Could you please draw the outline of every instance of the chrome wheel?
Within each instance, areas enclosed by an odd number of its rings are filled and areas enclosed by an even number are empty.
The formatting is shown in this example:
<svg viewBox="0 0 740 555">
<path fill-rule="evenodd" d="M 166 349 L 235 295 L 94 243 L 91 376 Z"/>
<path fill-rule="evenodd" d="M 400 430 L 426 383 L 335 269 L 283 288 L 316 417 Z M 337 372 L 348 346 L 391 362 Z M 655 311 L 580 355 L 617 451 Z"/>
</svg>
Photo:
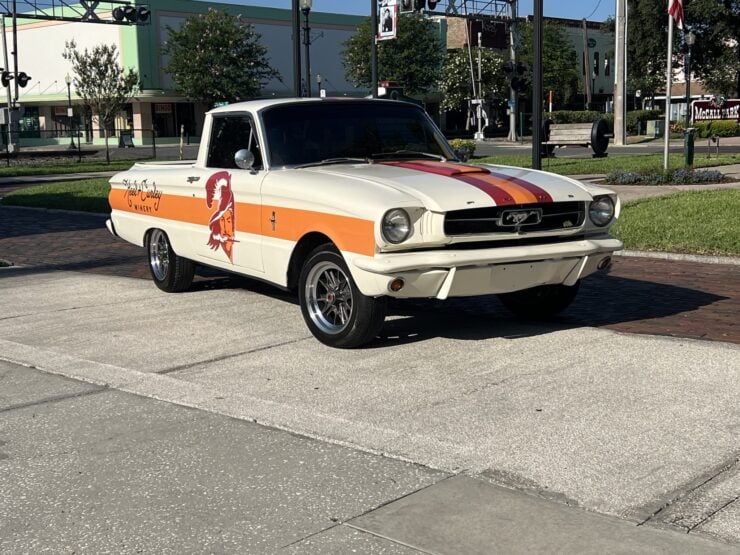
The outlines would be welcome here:
<svg viewBox="0 0 740 555">
<path fill-rule="evenodd" d="M 331 335 L 340 333 L 346 328 L 351 319 L 353 307 L 353 299 L 352 290 L 348 277 L 340 267 L 330 261 L 323 261 L 312 267 L 306 279 L 304 292 L 309 316 L 314 324 L 323 332 Z"/>
<path fill-rule="evenodd" d="M 150 266 L 155 278 L 160 281 L 164 281 L 168 275 L 170 259 L 170 251 L 168 242 L 166 236 L 162 230 L 153 230 L 149 244 Z"/>
</svg>

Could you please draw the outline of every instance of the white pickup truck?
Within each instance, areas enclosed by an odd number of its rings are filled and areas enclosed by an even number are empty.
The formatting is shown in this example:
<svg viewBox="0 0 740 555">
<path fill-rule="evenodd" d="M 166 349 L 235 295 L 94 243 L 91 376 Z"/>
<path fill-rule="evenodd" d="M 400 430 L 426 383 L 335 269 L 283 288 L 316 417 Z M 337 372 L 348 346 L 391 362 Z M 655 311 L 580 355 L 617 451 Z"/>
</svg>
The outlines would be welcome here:
<svg viewBox="0 0 740 555">
<path fill-rule="evenodd" d="M 210 266 L 262 280 L 288 290 L 297 288 L 302 314 L 311 332 L 322 342 L 333 347 L 356 347 L 374 339 L 384 322 L 387 297 L 445 298 L 497 293 L 507 308 L 526 317 L 546 317 L 565 309 L 575 297 L 580 279 L 610 266 L 611 254 L 623 245 L 607 233 L 619 214 L 620 204 L 614 192 L 558 175 L 514 167 L 463 163 L 422 108 L 402 102 L 362 99 L 287 99 L 245 102 L 214 109 L 207 114 L 197 161 L 165 163 L 139 163 L 111 178 L 109 230 L 118 237 L 146 248 L 153 281 L 162 291 L 181 292 L 191 285 L 196 265 Z"/>
</svg>

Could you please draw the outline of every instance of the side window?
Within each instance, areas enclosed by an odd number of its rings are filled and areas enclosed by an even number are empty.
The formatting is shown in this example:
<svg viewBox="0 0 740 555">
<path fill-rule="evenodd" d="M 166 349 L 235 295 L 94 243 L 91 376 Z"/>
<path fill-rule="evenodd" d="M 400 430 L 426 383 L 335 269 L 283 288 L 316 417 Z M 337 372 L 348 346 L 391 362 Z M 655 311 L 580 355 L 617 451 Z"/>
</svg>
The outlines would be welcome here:
<svg viewBox="0 0 740 555">
<path fill-rule="evenodd" d="M 213 168 L 238 169 L 233 158 L 236 152 L 242 149 L 249 149 L 255 157 L 254 169 L 261 169 L 263 165 L 261 152 L 258 144 L 256 132 L 250 118 L 245 115 L 215 117 L 212 124 L 207 166 Z"/>
</svg>

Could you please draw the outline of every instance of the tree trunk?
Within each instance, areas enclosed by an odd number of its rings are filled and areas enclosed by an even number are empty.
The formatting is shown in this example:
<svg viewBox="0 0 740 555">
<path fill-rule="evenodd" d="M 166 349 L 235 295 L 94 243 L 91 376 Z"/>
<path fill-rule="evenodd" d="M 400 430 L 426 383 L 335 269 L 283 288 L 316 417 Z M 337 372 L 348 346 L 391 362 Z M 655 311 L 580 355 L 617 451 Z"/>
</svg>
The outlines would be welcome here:
<svg viewBox="0 0 740 555">
<path fill-rule="evenodd" d="M 104 125 L 105 146 L 106 152 L 106 161 L 109 165 L 110 161 L 109 145 L 107 124 L 105 122 Z"/>
</svg>

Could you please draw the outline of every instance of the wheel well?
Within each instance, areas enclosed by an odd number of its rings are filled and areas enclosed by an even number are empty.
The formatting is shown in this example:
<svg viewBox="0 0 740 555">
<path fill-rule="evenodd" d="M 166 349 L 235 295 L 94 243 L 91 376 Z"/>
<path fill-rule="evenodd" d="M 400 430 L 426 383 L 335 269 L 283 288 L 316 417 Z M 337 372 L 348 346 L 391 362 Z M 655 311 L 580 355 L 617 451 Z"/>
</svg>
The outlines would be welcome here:
<svg viewBox="0 0 740 555">
<path fill-rule="evenodd" d="M 312 232 L 302 237 L 294 249 L 291 258 L 288 269 L 287 284 L 288 288 L 292 289 L 297 286 L 302 266 L 309 253 L 310 253 L 317 247 L 323 244 L 333 244 L 330 238 L 323 234 L 316 232 Z"/>
<path fill-rule="evenodd" d="M 150 228 L 145 231 L 143 239 L 143 244 L 144 248 L 148 248 L 150 239 L 152 232 L 157 228 Z"/>
</svg>

